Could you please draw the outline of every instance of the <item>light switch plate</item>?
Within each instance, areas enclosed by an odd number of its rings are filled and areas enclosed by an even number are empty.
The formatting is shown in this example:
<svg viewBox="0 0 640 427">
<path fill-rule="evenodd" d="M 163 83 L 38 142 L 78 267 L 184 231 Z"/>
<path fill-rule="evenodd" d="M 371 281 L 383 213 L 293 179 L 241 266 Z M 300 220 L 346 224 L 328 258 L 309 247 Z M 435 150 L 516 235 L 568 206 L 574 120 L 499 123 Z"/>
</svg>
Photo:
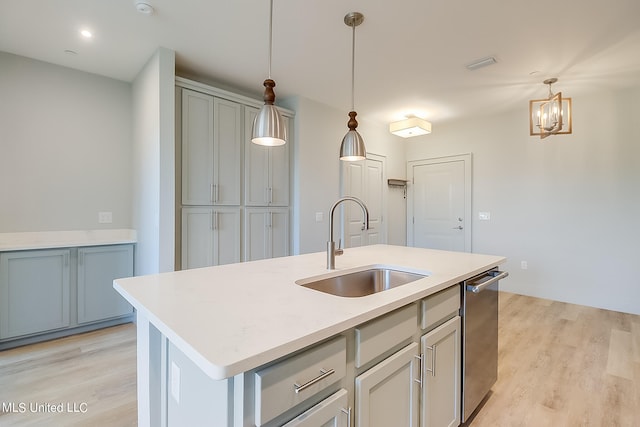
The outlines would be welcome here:
<svg viewBox="0 0 640 427">
<path fill-rule="evenodd" d="M 490 212 L 479 212 L 479 220 L 483 220 L 487 221 L 490 220 Z"/>
<path fill-rule="evenodd" d="M 112 223 L 112 212 L 98 212 L 98 223 L 104 224 L 107 223 Z"/>
<path fill-rule="evenodd" d="M 322 222 L 323 220 L 323 212 L 316 212 L 315 214 L 315 218 L 316 222 Z"/>
</svg>

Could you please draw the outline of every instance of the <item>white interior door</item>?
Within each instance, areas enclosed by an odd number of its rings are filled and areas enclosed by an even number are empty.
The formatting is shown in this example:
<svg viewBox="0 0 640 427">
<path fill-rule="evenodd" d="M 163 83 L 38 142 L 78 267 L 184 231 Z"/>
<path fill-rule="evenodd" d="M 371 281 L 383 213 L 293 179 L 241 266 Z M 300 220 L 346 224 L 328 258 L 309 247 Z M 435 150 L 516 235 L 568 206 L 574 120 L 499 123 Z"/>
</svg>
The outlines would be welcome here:
<svg viewBox="0 0 640 427">
<path fill-rule="evenodd" d="M 345 162 L 343 173 L 343 195 L 350 195 L 363 200 L 369 210 L 369 230 L 363 230 L 363 215 L 362 210 L 356 203 L 346 202 L 342 205 L 344 222 L 343 223 L 344 247 L 353 247 L 381 243 L 385 243 L 385 226 L 383 222 L 385 205 L 384 200 L 384 169 L 385 157 L 370 154 L 366 160 L 355 162 Z"/>
<path fill-rule="evenodd" d="M 407 241 L 409 246 L 456 251 L 471 252 L 471 154 L 458 156 L 409 162 L 407 171 L 409 180 L 407 219 L 408 225 Z"/>
</svg>

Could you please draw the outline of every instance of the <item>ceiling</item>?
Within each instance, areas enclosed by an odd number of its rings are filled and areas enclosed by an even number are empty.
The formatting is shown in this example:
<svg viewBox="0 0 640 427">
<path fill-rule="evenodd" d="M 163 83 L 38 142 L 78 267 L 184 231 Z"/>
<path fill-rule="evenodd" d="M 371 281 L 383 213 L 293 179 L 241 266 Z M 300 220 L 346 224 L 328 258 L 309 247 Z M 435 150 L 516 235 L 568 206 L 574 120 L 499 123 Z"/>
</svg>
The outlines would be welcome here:
<svg viewBox="0 0 640 427">
<path fill-rule="evenodd" d="M 640 84 L 640 0 L 631 0 L 421 0 L 367 1 L 362 0 L 274 0 L 272 76 L 277 83 L 277 97 L 300 95 L 345 111 L 345 126 L 351 103 L 351 30 L 342 19 L 351 10 L 363 13 L 366 20 L 356 29 L 355 105 L 360 117 L 386 123 L 414 113 L 435 123 L 525 106 L 529 99 L 544 97 L 548 92 L 542 81 L 550 76 L 560 78 L 554 89 L 568 98 L 603 88 L 622 88 Z M 260 97 L 263 80 L 267 77 L 269 0 L 144 0 L 156 9 L 152 16 L 137 12 L 134 0 L 67 0 L 45 1 L 4 0 L 0 1 L 0 50 L 130 82 L 159 45 L 175 51 L 178 74 L 201 78 Z M 496 57 L 496 64 L 470 72 L 464 65 L 489 56 Z M 89 28 L 95 35 L 88 41 L 79 36 L 80 28 Z"/>
</svg>

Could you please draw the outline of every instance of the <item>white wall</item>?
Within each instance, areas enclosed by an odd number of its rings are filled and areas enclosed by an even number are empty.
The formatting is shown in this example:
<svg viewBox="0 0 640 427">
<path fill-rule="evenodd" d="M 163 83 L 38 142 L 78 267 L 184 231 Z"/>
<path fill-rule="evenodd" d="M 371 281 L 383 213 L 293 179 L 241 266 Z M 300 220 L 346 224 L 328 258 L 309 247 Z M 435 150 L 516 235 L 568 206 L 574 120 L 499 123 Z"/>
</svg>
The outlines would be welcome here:
<svg viewBox="0 0 640 427">
<path fill-rule="evenodd" d="M 434 134 L 410 139 L 407 148 L 407 161 L 471 152 L 473 156 L 473 220 L 472 240 L 473 252 L 506 255 L 509 259 L 506 267 L 511 276 L 500 284 L 503 289 L 523 294 L 620 311 L 640 314 L 640 276 L 638 272 L 640 227 L 640 87 L 627 91 L 611 92 L 603 91 L 580 97 L 573 96 L 573 135 L 552 136 L 542 140 L 528 135 L 528 104 L 508 114 L 434 126 Z M 491 211 L 491 221 L 478 221 L 478 211 Z M 528 270 L 520 269 L 523 260 L 528 262 Z"/>
<path fill-rule="evenodd" d="M 6 53 L 0 52 L 0 184 L 0 232 L 46 231 L 131 228 L 131 88 L 128 83 Z M 99 211 L 112 211 L 113 220 L 112 224 L 98 224 Z"/>
<path fill-rule="evenodd" d="M 138 234 L 138 243 L 136 249 L 136 275 L 173 271 L 174 265 L 175 237 L 174 233 L 175 215 L 175 114 L 175 52 L 160 47 L 143 68 L 133 82 L 133 201 L 133 222 Z"/>
<path fill-rule="evenodd" d="M 328 235 L 329 209 L 340 196 L 340 169 L 339 150 L 342 139 L 347 131 L 348 112 L 339 110 L 301 97 L 286 99 L 284 105 L 296 112 L 295 121 L 295 137 L 293 150 L 293 254 L 325 251 Z M 404 178 L 406 174 L 404 154 L 404 146 L 401 139 L 389 134 L 386 127 L 360 119 L 358 130 L 362 135 L 369 152 L 385 156 L 387 160 L 387 176 L 397 178 Z M 394 190 L 388 192 L 389 218 L 388 239 L 390 243 L 405 244 L 405 205 L 401 191 Z M 321 222 L 315 222 L 315 212 L 322 212 L 325 219 Z"/>
</svg>

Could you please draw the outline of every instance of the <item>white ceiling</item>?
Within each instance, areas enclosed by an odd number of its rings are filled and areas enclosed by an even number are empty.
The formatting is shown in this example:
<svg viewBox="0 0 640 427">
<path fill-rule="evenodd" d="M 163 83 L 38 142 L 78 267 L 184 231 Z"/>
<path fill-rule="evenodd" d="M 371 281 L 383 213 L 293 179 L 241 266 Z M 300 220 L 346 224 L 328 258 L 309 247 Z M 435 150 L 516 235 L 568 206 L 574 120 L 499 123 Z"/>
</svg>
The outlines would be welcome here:
<svg viewBox="0 0 640 427">
<path fill-rule="evenodd" d="M 351 28 L 344 25 L 343 16 L 352 10 L 363 13 L 366 21 L 356 29 L 356 66 L 355 105 L 359 116 L 386 123 L 411 113 L 424 116 L 436 125 L 449 120 L 527 105 L 528 99 L 544 97 L 548 89 L 540 82 L 549 77 L 560 78 L 554 89 L 569 97 L 602 88 L 623 88 L 640 83 L 640 0 L 393 0 L 274 0 L 274 39 L 272 76 L 277 83 L 277 97 L 299 95 L 345 110 L 345 127 L 351 103 Z M 136 11 L 135 0 L 66 0 L 46 1 L 0 0 L 0 50 L 130 82 L 159 45 L 175 50 L 178 73 L 197 75 L 261 97 L 262 81 L 267 77 L 269 0 L 147 0 L 156 10 L 150 17 Z M 466 69 L 465 64 L 493 55 L 499 63 L 473 72 Z M 77 33 L 85 26 L 94 32 L 92 40 L 83 40 Z"/>
</svg>

